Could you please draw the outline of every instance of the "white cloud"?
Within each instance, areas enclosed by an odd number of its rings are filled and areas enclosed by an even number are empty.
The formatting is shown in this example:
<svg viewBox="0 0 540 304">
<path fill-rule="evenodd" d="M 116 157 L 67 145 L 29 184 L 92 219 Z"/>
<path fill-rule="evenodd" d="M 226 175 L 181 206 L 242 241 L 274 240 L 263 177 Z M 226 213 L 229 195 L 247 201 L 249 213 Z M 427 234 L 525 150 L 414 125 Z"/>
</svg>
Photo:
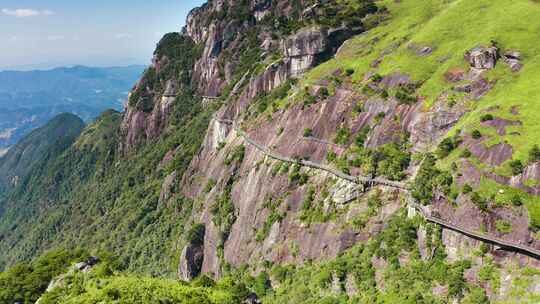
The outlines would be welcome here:
<svg viewBox="0 0 540 304">
<path fill-rule="evenodd" d="M 4 8 L 0 11 L 1 15 L 10 16 L 19 18 L 32 17 L 43 15 L 44 16 L 48 16 L 56 14 L 53 11 L 49 10 L 39 10 L 24 8 L 14 9 L 10 9 Z"/>
</svg>

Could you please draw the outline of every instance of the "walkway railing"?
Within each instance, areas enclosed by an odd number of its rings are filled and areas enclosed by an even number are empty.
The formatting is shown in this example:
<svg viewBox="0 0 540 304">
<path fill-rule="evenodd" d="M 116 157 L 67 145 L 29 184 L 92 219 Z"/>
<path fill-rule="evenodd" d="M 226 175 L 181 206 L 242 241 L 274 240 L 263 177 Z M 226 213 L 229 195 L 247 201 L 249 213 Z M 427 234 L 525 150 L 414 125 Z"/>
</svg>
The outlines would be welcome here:
<svg viewBox="0 0 540 304">
<path fill-rule="evenodd" d="M 371 187 L 375 185 L 382 185 L 406 191 L 408 196 L 407 205 L 418 211 L 425 220 L 470 237 L 481 241 L 497 245 L 503 248 L 521 253 L 527 255 L 536 259 L 540 259 L 540 250 L 521 244 L 486 235 L 461 227 L 437 217 L 432 216 L 430 212 L 423 206 L 415 202 L 414 198 L 410 195 L 410 188 L 406 183 L 387 180 L 382 178 L 372 178 L 364 176 L 353 176 L 340 171 L 326 165 L 321 164 L 306 160 L 290 158 L 279 154 L 249 138 L 246 133 L 236 126 L 235 131 L 248 143 L 264 154 L 271 158 L 281 161 L 317 169 L 328 172 L 337 177 L 355 183 Z M 232 125 L 235 123 L 231 120 L 216 119 L 218 122 Z M 355 198 L 349 198 L 350 202 Z"/>
</svg>

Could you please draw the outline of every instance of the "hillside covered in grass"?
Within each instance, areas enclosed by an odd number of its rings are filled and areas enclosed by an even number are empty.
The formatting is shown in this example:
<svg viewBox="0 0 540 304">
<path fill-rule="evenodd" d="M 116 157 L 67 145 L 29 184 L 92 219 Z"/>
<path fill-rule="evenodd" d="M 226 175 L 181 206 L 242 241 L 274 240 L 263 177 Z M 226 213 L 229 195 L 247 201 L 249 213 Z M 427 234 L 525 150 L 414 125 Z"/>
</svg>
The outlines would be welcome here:
<svg viewBox="0 0 540 304">
<path fill-rule="evenodd" d="M 488 163 L 475 155 L 468 157 L 468 161 L 487 176 L 481 178 L 478 190 L 483 196 L 497 204 L 510 203 L 513 196 L 519 195 L 527 207 L 533 227 L 540 223 L 540 205 L 537 195 L 516 190 L 508 179 L 515 178 L 524 172 L 526 167 L 538 162 L 538 142 L 537 135 L 540 127 L 535 118 L 540 111 L 538 99 L 538 63 L 539 49 L 530 45 L 540 24 L 536 21 L 540 13 L 540 7 L 536 1 L 519 1 L 512 3 L 493 1 L 419 1 L 383 2 L 392 14 L 391 20 L 363 35 L 348 41 L 335 58 L 311 71 L 304 80 L 307 85 L 330 75 L 337 68 L 353 70 L 353 82 L 360 89 L 372 80 L 365 75 L 378 75 L 382 77 L 396 73 L 407 74 L 416 87 L 411 94 L 422 101 L 422 111 L 440 110 L 441 104 L 464 114 L 448 134 L 466 136 L 478 130 L 482 136 L 481 144 L 488 148 L 501 144 L 508 144 L 512 154 L 500 163 Z M 469 63 L 464 57 L 467 52 L 477 47 L 496 45 L 502 57 L 505 52 L 519 52 L 523 67 L 518 71 L 514 71 L 500 58 L 494 68 L 484 72 L 483 76 L 491 88 L 480 97 L 472 98 L 465 93 L 455 89 L 472 81 L 465 79 L 454 81 L 449 79 L 453 73 L 466 73 L 470 68 Z M 460 144 L 439 160 L 440 168 L 450 169 L 452 163 L 459 162 L 470 147 Z M 525 185 L 535 187 L 537 183 L 534 178 L 523 181 Z M 390 89 L 389 95 L 399 94 L 399 90 Z M 437 147 L 435 142 L 428 150 L 435 151 Z M 493 180 L 506 181 L 497 184 Z M 517 162 L 522 164 L 514 168 Z"/>
</svg>

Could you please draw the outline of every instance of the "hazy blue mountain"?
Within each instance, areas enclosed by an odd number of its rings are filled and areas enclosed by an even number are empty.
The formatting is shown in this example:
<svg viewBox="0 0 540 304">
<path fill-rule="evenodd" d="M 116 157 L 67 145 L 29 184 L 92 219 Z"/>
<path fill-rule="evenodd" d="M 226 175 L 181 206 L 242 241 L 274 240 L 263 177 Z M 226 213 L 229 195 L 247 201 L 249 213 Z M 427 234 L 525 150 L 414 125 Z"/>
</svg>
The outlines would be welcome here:
<svg viewBox="0 0 540 304">
<path fill-rule="evenodd" d="M 96 68 L 81 66 L 75 66 L 42 71 L 6 71 L 0 72 L 0 156 L 4 153 L 5 148 L 11 146 L 32 130 L 43 125 L 52 118 L 60 113 L 74 113 L 85 121 L 91 120 L 108 108 L 121 110 L 128 93 L 144 70 L 144 66 L 137 66 L 102 68 Z"/>
</svg>

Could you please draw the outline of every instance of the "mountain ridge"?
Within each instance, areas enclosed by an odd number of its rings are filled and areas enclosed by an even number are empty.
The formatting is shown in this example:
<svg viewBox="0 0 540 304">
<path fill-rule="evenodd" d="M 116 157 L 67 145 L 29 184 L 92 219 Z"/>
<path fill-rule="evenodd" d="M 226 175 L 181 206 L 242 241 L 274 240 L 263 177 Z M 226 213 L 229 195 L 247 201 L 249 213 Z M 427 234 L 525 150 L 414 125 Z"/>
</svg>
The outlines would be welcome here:
<svg viewBox="0 0 540 304">
<path fill-rule="evenodd" d="M 112 285 L 125 283 L 122 273 L 135 273 L 203 282 L 209 286 L 225 284 L 248 299 L 242 284 L 263 303 L 450 303 L 534 303 L 539 299 L 540 260 L 424 220 L 407 209 L 409 192 L 380 184 L 361 189 L 350 180 L 301 165 L 315 163 L 348 176 L 364 176 L 406 185 L 412 196 L 431 217 L 475 233 L 539 249 L 539 148 L 535 148 L 535 88 L 524 85 L 536 82 L 536 50 L 527 43 L 535 33 L 519 29 L 540 27 L 540 6 L 527 0 L 509 4 L 503 1 L 358 1 L 211 1 L 189 13 L 184 31 L 166 35 L 158 44 L 152 63 L 129 95 L 125 113 L 107 112 L 85 129 L 75 143 L 49 164 L 26 179 L 27 188 L 18 187 L 2 205 L 6 211 L 0 222 L 0 264 L 3 268 L 39 255 L 47 248 L 77 245 L 116 252 L 124 272 L 103 275 Z M 66 301 L 75 297 L 68 287 L 55 294 Z M 108 296 L 92 289 L 91 284 L 84 287 L 83 295 Z M 76 278 L 92 280 L 92 274 L 75 274 Z M 460 21 L 469 26 L 461 31 L 454 30 Z M 13 208 L 22 202 L 26 205 L 24 212 Z M 269 157 L 260 151 L 269 151 L 281 157 Z M 507 22 L 522 13 L 523 18 Z"/>
</svg>

